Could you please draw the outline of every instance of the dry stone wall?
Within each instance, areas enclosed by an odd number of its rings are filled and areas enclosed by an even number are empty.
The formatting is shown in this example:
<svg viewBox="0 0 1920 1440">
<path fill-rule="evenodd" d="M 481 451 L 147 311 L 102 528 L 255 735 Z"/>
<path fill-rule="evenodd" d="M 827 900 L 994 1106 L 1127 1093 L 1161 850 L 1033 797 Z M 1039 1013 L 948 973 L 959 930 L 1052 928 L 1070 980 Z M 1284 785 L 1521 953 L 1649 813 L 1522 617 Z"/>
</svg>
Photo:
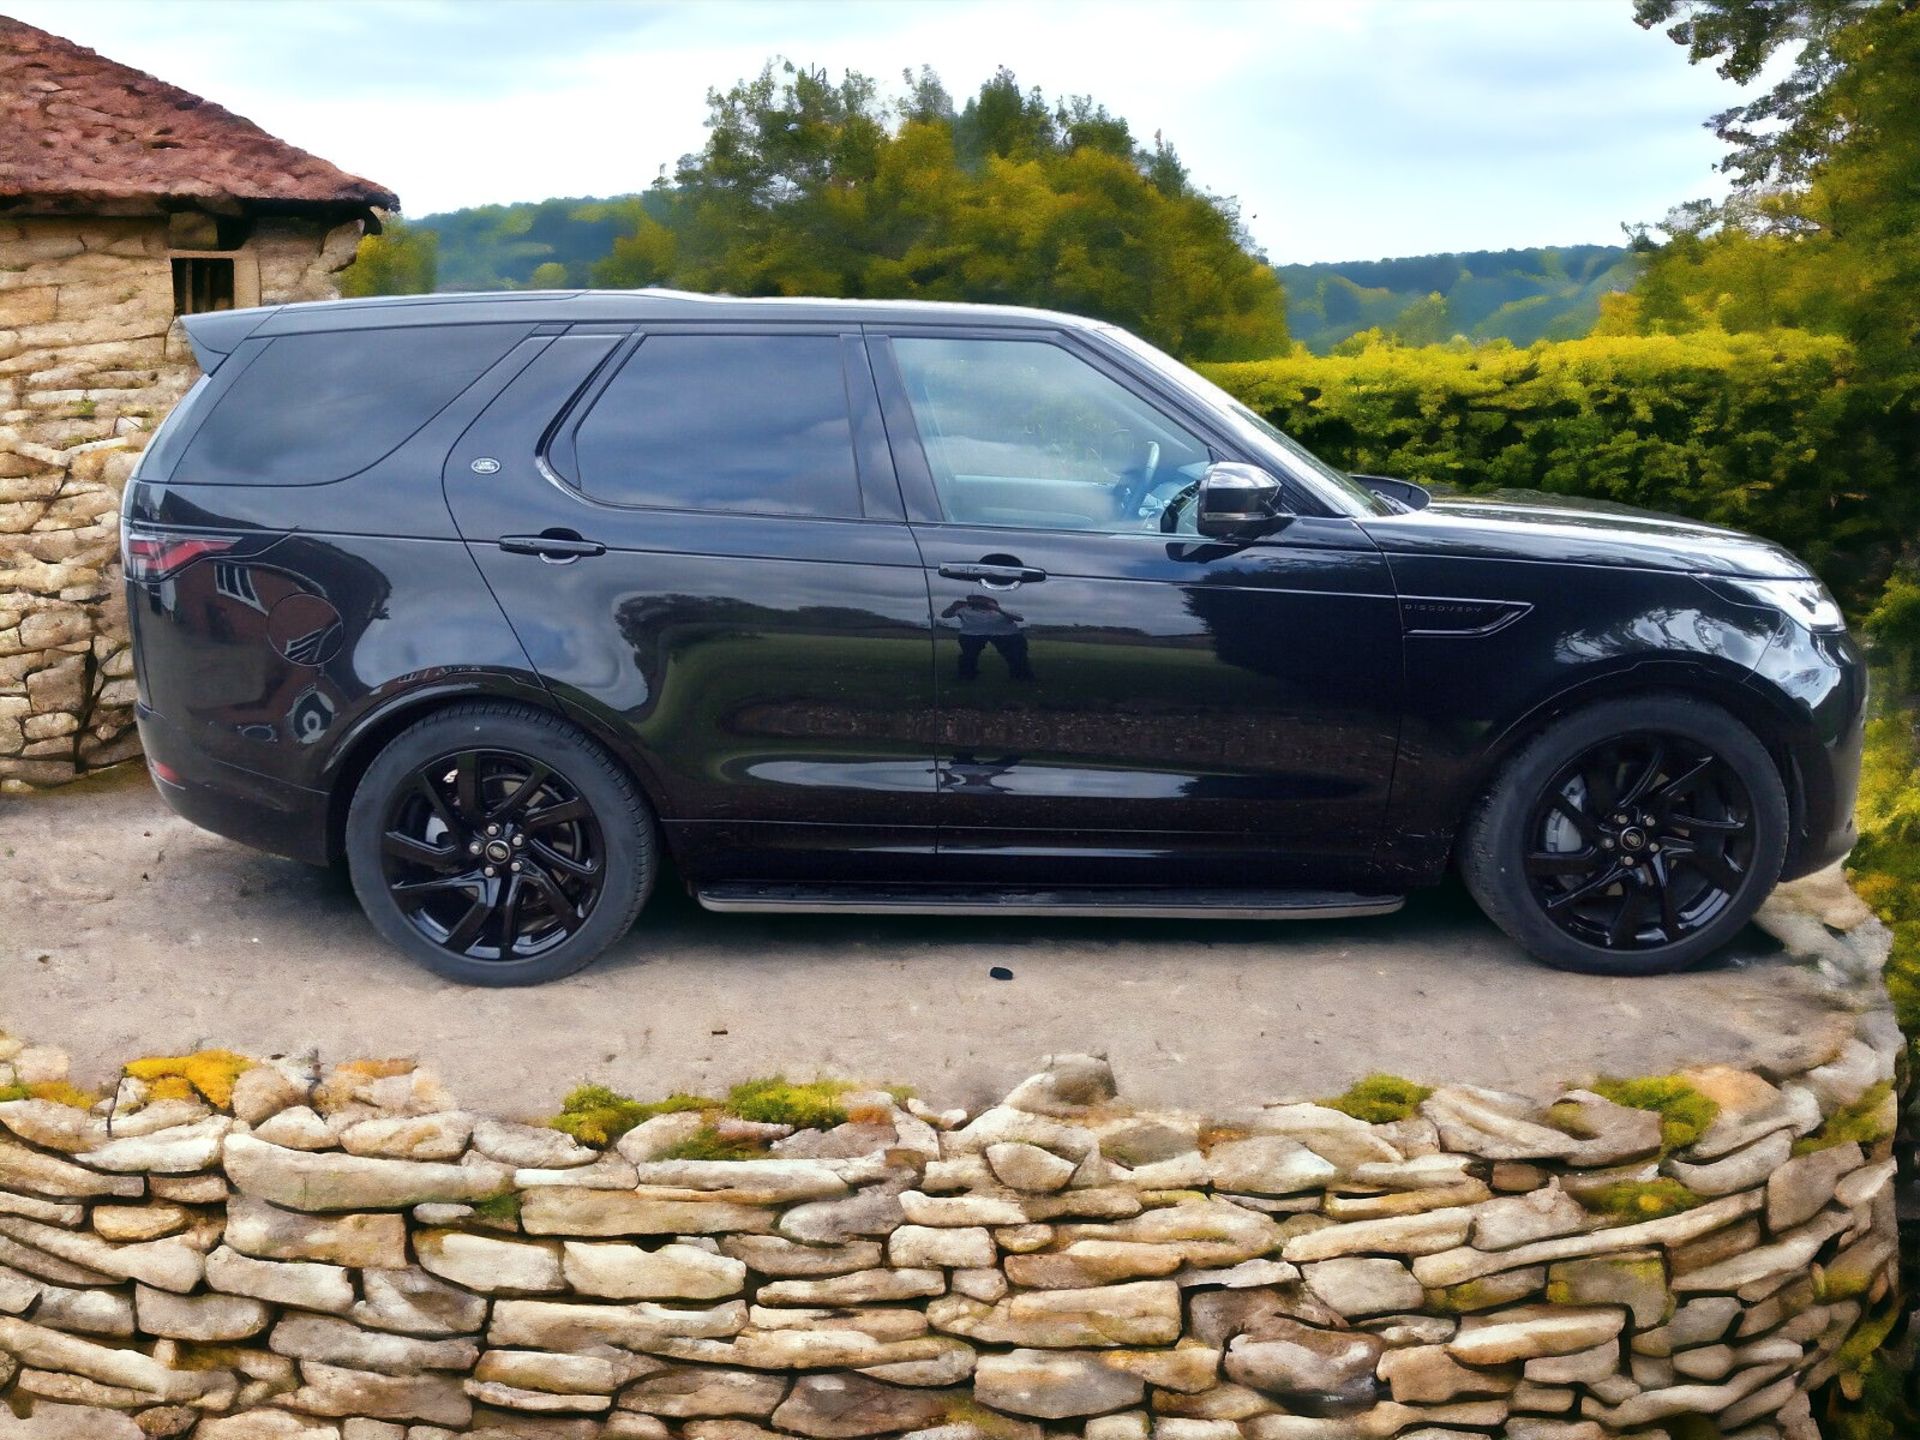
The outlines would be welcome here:
<svg viewBox="0 0 1920 1440">
<path fill-rule="evenodd" d="M 0 1435 L 98 1440 L 442 1440 L 454 1436 L 733 1440 L 907 1436 L 919 1440 L 1348 1440 L 1657 1436 L 1698 1415 L 1738 1440 L 1812 1440 L 1809 1394 L 1835 1374 L 1844 1345 L 1895 1284 L 1893 1064 L 1900 1040 L 1877 991 L 1838 986 L 1828 1022 L 1787 1038 L 1761 1071 L 1707 1066 L 1657 1088 L 1664 1111 L 1570 1089 L 1553 1104 L 1462 1086 L 1405 1094 L 1394 1118 L 1370 1121 L 1314 1101 L 1279 1102 L 1206 1118 L 1126 1107 L 1102 1059 L 1061 1057 L 982 1113 L 942 1112 L 885 1091 L 839 1093 L 831 1123 L 804 1129 L 707 1107 L 654 1113 L 604 1145 L 462 1111 L 429 1073 L 405 1062 L 248 1062 L 222 1052 L 132 1066 L 112 1096 L 88 1104 L 58 1051 L 7 1041 L 1 1051 L 0 1212 Z"/>
<path fill-rule="evenodd" d="M 117 566 L 119 498 L 142 446 L 198 373 L 174 315 L 167 218 L 0 217 L 0 791 L 52 784 L 138 753 L 131 720 L 134 690 Z M 330 230 L 317 221 L 263 218 L 238 256 L 257 276 L 261 303 L 335 298 L 333 275 L 351 261 L 360 231 L 358 222 Z"/>
</svg>

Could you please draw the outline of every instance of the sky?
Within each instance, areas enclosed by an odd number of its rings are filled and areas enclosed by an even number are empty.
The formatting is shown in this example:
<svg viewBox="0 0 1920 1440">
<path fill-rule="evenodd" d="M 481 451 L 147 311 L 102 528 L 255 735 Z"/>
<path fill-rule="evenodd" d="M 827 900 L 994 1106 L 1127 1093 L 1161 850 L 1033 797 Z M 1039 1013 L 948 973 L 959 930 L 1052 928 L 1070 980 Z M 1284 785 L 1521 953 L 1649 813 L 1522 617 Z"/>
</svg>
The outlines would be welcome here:
<svg viewBox="0 0 1920 1440">
<path fill-rule="evenodd" d="M 1162 132 L 1206 189 L 1238 197 L 1249 232 L 1275 263 L 1366 259 L 1454 250 L 1620 242 L 1622 221 L 1657 221 L 1672 205 L 1722 189 L 1713 167 L 1723 149 L 1701 122 L 1741 94 L 1660 33 L 1635 26 L 1630 0 L 1205 0 L 1139 5 L 1117 0 L 863 0 L 660 4 L 629 0 L 0 0 L 0 12 L 56 32 L 224 105 L 279 136 L 397 192 L 410 216 L 484 203 L 635 192 L 702 141 L 706 91 L 756 73 L 769 57 L 866 72 L 897 90 L 901 70 L 931 64 L 960 99 L 1002 65 L 1052 95 L 1089 93 L 1146 137 Z"/>
</svg>

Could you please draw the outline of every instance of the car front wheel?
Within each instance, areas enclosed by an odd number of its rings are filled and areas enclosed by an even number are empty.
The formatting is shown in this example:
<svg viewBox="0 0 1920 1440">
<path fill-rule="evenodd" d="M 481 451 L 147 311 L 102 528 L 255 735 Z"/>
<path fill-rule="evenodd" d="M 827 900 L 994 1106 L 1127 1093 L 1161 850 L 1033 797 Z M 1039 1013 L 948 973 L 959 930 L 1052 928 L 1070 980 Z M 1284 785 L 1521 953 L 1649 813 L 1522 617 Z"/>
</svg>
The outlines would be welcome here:
<svg viewBox="0 0 1920 1440">
<path fill-rule="evenodd" d="M 630 777 L 597 746 L 553 715 L 498 702 L 467 702 L 434 714 L 401 733 L 380 752 L 358 783 L 349 809 L 345 847 L 354 888 L 371 922 L 389 942 L 436 973 L 463 983 L 501 987 L 542 983 L 583 968 L 629 929 L 652 888 L 657 864 L 652 819 Z"/>
<path fill-rule="evenodd" d="M 1569 715 L 1542 732 L 1513 757 L 1475 807 L 1462 839 L 1461 866 L 1468 887 L 1488 916 L 1535 957 L 1557 968 L 1609 975 L 1649 975 L 1684 970 L 1726 944 L 1749 920 L 1779 878 L 1785 855 L 1789 812 L 1780 774 L 1765 747 L 1741 722 L 1713 705 L 1675 695 L 1607 701 Z"/>
</svg>

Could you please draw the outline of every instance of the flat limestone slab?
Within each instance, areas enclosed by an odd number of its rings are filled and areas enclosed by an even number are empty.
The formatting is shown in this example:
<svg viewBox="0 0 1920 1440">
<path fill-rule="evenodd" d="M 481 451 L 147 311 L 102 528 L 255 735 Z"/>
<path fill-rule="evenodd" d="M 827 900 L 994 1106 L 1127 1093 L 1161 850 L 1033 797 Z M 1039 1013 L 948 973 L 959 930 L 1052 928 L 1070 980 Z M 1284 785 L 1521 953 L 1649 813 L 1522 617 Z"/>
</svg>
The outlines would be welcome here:
<svg viewBox="0 0 1920 1440">
<path fill-rule="evenodd" d="M 1718 1062 L 1750 1067 L 1832 1031 L 1831 1000 L 1767 937 L 1754 930 L 1711 970 L 1652 980 L 1610 980 L 1552 972 L 1529 961 L 1454 889 L 1415 896 L 1401 915 L 1364 921 L 1275 923 L 720 916 L 698 910 L 669 874 L 633 933 L 586 973 L 536 990 L 484 991 L 444 983 L 386 949 L 365 921 L 344 878 L 245 850 L 173 818 L 137 768 L 44 796 L 0 797 L 0 971 L 10 975 L 0 1028 L 55 1041 L 72 1052 L 77 1079 L 107 1081 L 125 1058 L 212 1043 L 250 1052 L 422 1056 L 469 1106 L 509 1116 L 549 1114 L 563 1091 L 588 1076 L 638 1096 L 717 1089 L 771 1071 L 908 1082 L 935 1105 L 989 1103 L 1048 1053 L 1105 1051 L 1134 1104 L 1201 1108 L 1328 1093 L 1373 1070 L 1543 1094 L 1557 1083 Z"/>
</svg>

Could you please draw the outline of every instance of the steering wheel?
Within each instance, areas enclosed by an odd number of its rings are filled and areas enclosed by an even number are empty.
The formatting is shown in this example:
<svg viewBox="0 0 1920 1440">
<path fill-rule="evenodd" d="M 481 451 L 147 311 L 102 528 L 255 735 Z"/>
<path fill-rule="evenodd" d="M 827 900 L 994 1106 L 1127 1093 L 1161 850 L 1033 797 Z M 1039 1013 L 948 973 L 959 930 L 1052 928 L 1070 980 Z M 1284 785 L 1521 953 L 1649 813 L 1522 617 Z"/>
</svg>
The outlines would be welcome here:
<svg viewBox="0 0 1920 1440">
<path fill-rule="evenodd" d="M 1168 499 L 1159 516 L 1159 529 L 1164 534 L 1178 534 L 1180 513 L 1183 508 L 1194 501 L 1200 487 L 1200 482 L 1196 480 L 1187 484 Z"/>
</svg>

